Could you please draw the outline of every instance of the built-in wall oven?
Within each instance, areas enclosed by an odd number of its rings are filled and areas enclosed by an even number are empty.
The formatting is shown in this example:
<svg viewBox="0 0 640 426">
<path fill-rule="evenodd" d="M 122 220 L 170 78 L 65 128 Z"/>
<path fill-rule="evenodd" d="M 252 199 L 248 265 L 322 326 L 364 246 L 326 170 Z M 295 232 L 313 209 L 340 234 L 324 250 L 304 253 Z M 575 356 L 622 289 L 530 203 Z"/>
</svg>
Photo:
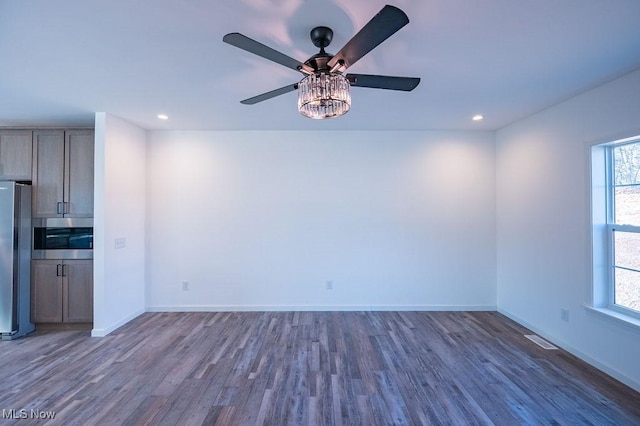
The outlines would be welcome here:
<svg viewBox="0 0 640 426">
<path fill-rule="evenodd" d="M 43 219 L 32 219 L 33 234 L 32 259 L 93 259 L 93 218 L 41 218 Z"/>
</svg>

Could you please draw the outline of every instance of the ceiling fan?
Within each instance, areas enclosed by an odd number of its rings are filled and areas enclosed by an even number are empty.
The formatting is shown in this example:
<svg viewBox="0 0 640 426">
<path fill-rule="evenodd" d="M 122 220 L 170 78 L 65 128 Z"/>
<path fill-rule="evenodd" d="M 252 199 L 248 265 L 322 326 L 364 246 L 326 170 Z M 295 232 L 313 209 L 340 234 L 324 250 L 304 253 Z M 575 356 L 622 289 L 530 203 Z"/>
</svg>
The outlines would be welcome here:
<svg viewBox="0 0 640 426">
<path fill-rule="evenodd" d="M 354 36 L 344 46 L 335 56 L 324 51 L 331 42 L 334 33 L 329 27 L 319 26 L 312 29 L 310 35 L 313 44 L 320 49 L 319 53 L 312 56 L 303 63 L 239 33 L 229 33 L 222 38 L 224 42 L 300 72 L 305 75 L 300 82 L 288 85 L 241 101 L 242 104 L 252 105 L 298 89 L 298 109 L 304 116 L 317 119 L 337 117 L 349 111 L 351 105 L 350 86 L 405 91 L 412 91 L 419 83 L 421 78 L 360 74 L 343 74 L 347 69 L 409 22 L 407 15 L 397 7 L 386 5 Z"/>
</svg>

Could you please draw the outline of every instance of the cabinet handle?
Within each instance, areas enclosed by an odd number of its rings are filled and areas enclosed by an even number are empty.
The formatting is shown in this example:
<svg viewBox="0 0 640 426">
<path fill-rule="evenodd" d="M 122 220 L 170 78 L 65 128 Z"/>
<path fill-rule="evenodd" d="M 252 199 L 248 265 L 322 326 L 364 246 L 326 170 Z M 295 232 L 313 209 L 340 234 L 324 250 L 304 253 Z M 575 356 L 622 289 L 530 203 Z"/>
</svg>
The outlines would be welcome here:
<svg viewBox="0 0 640 426">
<path fill-rule="evenodd" d="M 64 214 L 64 207 L 62 202 L 57 202 L 56 213 L 59 214 Z"/>
<path fill-rule="evenodd" d="M 64 266 L 61 264 L 57 264 L 56 267 L 56 276 L 62 276 L 63 272 L 64 272 L 62 267 Z"/>
<path fill-rule="evenodd" d="M 63 214 L 67 214 L 71 212 L 70 211 L 69 202 L 63 202 Z"/>
<path fill-rule="evenodd" d="M 68 276 L 68 265 L 64 264 L 62 266 L 62 276 L 64 277 Z"/>
</svg>

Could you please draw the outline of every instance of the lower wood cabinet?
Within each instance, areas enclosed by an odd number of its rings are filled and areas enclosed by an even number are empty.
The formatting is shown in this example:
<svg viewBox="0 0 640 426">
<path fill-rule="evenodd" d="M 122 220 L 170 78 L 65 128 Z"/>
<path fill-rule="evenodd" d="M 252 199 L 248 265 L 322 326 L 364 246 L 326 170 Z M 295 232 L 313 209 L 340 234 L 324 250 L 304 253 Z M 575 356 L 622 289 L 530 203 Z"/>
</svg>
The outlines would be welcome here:
<svg viewBox="0 0 640 426">
<path fill-rule="evenodd" d="M 32 321 L 38 323 L 84 323 L 93 321 L 93 260 L 32 260 L 32 280 L 31 309 Z"/>
</svg>

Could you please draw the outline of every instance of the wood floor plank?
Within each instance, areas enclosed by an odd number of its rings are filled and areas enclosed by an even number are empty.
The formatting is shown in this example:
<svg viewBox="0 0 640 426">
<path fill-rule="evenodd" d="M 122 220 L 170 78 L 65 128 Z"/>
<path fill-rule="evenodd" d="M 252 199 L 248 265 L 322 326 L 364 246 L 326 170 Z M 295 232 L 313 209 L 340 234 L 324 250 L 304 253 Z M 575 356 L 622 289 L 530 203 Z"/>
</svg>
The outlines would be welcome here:
<svg viewBox="0 0 640 426">
<path fill-rule="evenodd" d="M 55 410 L 56 418 L 46 424 L 117 425 L 274 425 L 297 424 L 311 425 L 526 424 L 589 424 L 640 425 L 640 394 L 564 351 L 545 351 L 523 337 L 531 331 L 495 312 L 282 312 L 146 313 L 100 340 L 80 331 L 40 331 L 22 339 L 0 343 L 0 410 Z M 4 418 L 2 424 L 33 424 L 37 422 Z"/>
</svg>

